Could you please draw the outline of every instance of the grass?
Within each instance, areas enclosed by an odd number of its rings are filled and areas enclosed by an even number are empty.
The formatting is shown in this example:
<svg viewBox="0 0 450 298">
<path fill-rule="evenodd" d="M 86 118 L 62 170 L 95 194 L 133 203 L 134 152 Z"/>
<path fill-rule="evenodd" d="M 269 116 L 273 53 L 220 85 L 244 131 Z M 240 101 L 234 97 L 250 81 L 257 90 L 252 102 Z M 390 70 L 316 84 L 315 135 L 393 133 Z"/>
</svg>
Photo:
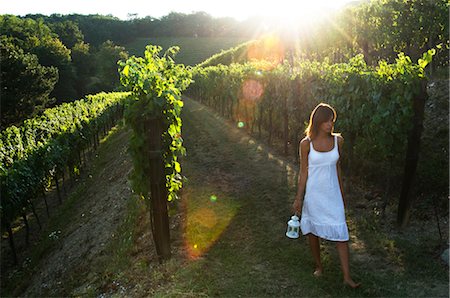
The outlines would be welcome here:
<svg viewBox="0 0 450 298">
<path fill-rule="evenodd" d="M 107 246 L 104 253 L 101 256 L 94 260 L 89 269 L 88 276 L 86 271 L 80 271 L 72 276 L 73 283 L 67 286 L 68 289 L 72 289 L 70 295 L 75 297 L 84 296 L 96 296 L 98 293 L 121 292 L 123 288 L 118 281 L 124 278 L 121 273 L 133 266 L 145 266 L 148 262 L 144 260 L 137 260 L 130 257 L 130 254 L 133 250 L 137 232 L 135 226 L 136 222 L 144 222 L 140 217 L 145 208 L 144 204 L 133 197 L 128 199 L 127 206 L 128 211 L 123 221 L 115 233 L 120 236 L 113 239 Z"/>
<path fill-rule="evenodd" d="M 246 39 L 229 37 L 200 37 L 196 38 L 192 37 L 149 37 L 147 38 L 139 38 L 124 46 L 130 55 L 143 56 L 145 46 L 149 44 L 162 46 L 164 52 L 170 47 L 176 45 L 180 47 L 180 51 L 177 55 L 175 59 L 177 63 L 180 63 L 193 66 L 205 60 L 215 54 L 221 52 L 221 50 L 226 50 L 247 41 Z"/>
</svg>

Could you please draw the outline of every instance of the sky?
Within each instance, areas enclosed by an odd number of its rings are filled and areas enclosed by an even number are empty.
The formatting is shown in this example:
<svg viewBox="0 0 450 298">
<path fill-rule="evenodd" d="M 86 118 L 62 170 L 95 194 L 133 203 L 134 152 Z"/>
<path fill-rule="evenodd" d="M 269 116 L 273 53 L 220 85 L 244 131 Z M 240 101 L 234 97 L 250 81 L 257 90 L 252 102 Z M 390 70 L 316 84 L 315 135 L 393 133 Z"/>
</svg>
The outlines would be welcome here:
<svg viewBox="0 0 450 298">
<path fill-rule="evenodd" d="M 214 17 L 231 17 L 237 20 L 241 21 L 253 16 L 265 16 L 279 18 L 298 18 L 313 19 L 325 14 L 324 12 L 340 8 L 353 0 L 274 0 L 270 1 L 260 0 L 227 0 L 223 1 L 203 0 L 148 0 L 144 1 L 132 0 L 121 1 L 101 0 L 73 0 L 75 1 L 61 0 L 57 1 L 51 0 L 0 0 L 0 14 L 10 14 L 23 16 L 27 14 L 40 14 L 49 15 L 54 13 L 61 14 L 97 14 L 106 15 L 110 14 L 124 20 L 128 19 L 128 14 L 137 14 L 137 17 L 142 18 L 148 16 L 159 18 L 173 12 L 188 13 L 203 11 Z"/>
</svg>

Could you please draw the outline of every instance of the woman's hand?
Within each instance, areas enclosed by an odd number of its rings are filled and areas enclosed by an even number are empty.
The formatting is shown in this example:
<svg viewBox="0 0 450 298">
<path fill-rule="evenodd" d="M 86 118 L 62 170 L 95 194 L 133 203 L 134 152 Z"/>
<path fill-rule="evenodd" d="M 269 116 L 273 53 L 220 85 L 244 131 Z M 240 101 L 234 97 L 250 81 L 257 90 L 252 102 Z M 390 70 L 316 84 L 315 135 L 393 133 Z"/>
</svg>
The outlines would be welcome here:
<svg viewBox="0 0 450 298">
<path fill-rule="evenodd" d="M 293 204 L 292 208 L 294 213 L 299 215 L 300 216 L 302 209 L 302 200 L 298 197 L 297 196 Z"/>
</svg>

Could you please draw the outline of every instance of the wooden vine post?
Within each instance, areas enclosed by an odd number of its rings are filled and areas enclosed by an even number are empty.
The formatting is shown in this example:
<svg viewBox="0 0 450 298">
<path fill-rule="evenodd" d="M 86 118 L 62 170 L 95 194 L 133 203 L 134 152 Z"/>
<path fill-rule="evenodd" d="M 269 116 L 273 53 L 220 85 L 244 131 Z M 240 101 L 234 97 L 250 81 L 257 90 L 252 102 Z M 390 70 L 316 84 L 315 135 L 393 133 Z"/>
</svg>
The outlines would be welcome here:
<svg viewBox="0 0 450 298">
<path fill-rule="evenodd" d="M 426 66 L 432 62 L 432 58 L 436 52 L 434 48 L 424 53 L 421 59 L 418 60 L 418 64 L 414 67 L 417 73 L 416 81 L 419 89 L 413 98 L 412 107 L 413 112 L 412 119 L 412 126 L 408 138 L 402 187 L 400 195 L 397 213 L 397 223 L 399 227 L 403 228 L 408 224 L 410 212 L 413 200 L 413 187 L 415 175 L 419 158 L 420 148 L 420 142 L 422 133 L 425 107 L 425 103 L 428 98 L 427 89 L 427 81 L 424 70 Z"/>
<path fill-rule="evenodd" d="M 148 154 L 150 171 L 149 169 L 150 189 L 151 196 L 150 201 L 151 205 L 150 212 L 152 227 L 152 232 L 154 236 L 157 254 L 163 259 L 169 259 L 171 255 L 170 242 L 170 236 L 169 221 L 167 209 L 167 199 L 168 197 L 164 172 L 163 147 L 161 137 L 164 131 L 163 127 L 164 123 L 162 118 L 156 118 L 145 121 L 145 130 L 149 132 Z"/>
<path fill-rule="evenodd" d="M 420 81 L 420 91 L 413 99 L 413 118 L 412 120 L 413 124 L 408 139 L 403 179 L 398 208 L 397 219 L 397 224 L 402 228 L 406 226 L 409 220 L 409 216 L 412 202 L 412 191 L 416 169 L 418 164 L 420 148 L 420 140 L 422 135 L 425 103 L 428 98 L 428 95 L 426 90 L 427 80 L 424 79 Z"/>
</svg>

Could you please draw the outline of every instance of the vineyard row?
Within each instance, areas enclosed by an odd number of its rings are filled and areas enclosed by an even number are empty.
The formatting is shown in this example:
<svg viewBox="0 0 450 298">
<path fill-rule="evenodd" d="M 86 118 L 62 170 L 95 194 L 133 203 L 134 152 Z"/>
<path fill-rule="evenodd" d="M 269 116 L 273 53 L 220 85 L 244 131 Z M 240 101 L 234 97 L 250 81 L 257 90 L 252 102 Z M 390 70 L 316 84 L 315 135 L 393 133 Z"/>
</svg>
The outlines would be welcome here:
<svg viewBox="0 0 450 298">
<path fill-rule="evenodd" d="M 14 260 L 17 263 L 17 256 L 15 250 L 11 223 L 21 216 L 27 229 L 26 236 L 28 240 L 29 227 L 26 214 L 32 211 L 39 225 L 39 219 L 35 209 L 35 201 L 43 197 L 48 215 L 49 214 L 46 193 L 54 182 L 57 192 L 60 203 L 61 199 L 59 180 L 65 181 L 67 172 L 71 177 L 78 173 L 82 163 L 82 158 L 86 150 L 96 149 L 101 135 L 105 135 L 116 122 L 123 117 L 123 109 L 125 100 L 129 97 L 129 93 L 99 93 L 74 102 L 64 104 L 44 111 L 42 115 L 25 121 L 20 127 L 12 126 L 2 131 L 0 135 L 1 207 L 1 214 L 2 228 L 8 232 Z"/>
</svg>

